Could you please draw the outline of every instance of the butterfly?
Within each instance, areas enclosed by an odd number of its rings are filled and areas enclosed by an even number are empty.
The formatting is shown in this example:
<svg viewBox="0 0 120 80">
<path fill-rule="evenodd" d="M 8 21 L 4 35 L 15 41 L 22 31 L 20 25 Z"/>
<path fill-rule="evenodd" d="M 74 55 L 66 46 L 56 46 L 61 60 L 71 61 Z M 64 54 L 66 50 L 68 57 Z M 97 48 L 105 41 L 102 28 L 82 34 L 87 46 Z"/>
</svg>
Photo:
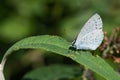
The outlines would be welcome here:
<svg viewBox="0 0 120 80">
<path fill-rule="evenodd" d="M 102 31 L 103 25 L 102 20 L 99 14 L 95 13 L 97 14 L 95 14 L 88 20 L 80 31 L 80 32 L 77 37 L 76 40 L 75 39 L 72 43 L 72 47 L 71 45 L 70 49 L 77 50 L 95 50 L 99 47 L 103 40 L 104 36 L 103 29 Z"/>
</svg>

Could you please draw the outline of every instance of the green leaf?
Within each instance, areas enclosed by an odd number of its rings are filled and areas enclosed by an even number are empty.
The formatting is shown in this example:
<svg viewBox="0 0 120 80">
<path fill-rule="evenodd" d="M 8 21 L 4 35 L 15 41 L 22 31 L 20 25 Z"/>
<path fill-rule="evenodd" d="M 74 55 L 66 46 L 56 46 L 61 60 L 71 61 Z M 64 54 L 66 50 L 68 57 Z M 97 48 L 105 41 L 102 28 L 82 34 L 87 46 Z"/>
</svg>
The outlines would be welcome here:
<svg viewBox="0 0 120 80">
<path fill-rule="evenodd" d="M 101 58 L 98 56 L 94 56 L 90 53 L 88 52 L 78 51 L 80 52 L 76 51 L 77 52 L 73 51 L 72 51 L 68 49 L 71 43 L 68 42 L 62 38 L 57 36 L 51 36 L 46 35 L 42 36 L 37 36 L 24 39 L 18 42 L 9 49 L 6 53 L 3 60 L 2 64 L 4 65 L 5 60 L 6 56 L 8 56 L 11 52 L 21 49 L 26 49 L 30 48 L 35 49 L 45 49 L 43 50 L 54 52 L 54 53 L 62 55 L 70 58 L 79 63 L 92 70 L 101 76 L 108 80 L 120 80 L 120 76 L 114 71 L 112 67 Z"/>
<path fill-rule="evenodd" d="M 82 71 L 80 67 L 78 66 L 63 65 L 59 65 L 55 64 L 57 65 L 52 65 L 44 67 L 39 68 L 32 71 L 28 73 L 24 76 L 23 80 L 31 80 L 29 79 L 34 80 L 59 80 L 64 78 L 64 80 L 67 79 L 73 79 L 74 77 L 82 75 Z"/>
</svg>

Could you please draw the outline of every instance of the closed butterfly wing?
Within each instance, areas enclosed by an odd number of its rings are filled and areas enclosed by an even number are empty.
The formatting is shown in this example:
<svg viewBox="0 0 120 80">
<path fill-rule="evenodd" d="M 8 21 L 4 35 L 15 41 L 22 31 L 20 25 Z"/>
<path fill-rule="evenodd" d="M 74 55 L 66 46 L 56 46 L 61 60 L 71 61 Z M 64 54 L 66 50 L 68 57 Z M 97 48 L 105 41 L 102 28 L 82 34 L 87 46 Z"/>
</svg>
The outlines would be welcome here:
<svg viewBox="0 0 120 80">
<path fill-rule="evenodd" d="M 101 17 L 96 13 L 96 14 L 91 17 L 85 24 L 81 30 L 77 38 L 80 38 L 89 33 L 95 30 L 100 29 L 101 29 L 103 24 L 102 21 Z M 77 40 L 76 39 L 76 41 L 77 41 Z"/>
<path fill-rule="evenodd" d="M 76 43 L 73 45 L 77 47 L 76 48 L 78 51 L 79 49 L 82 50 L 82 49 L 87 50 L 94 50 L 101 44 L 104 37 L 104 35 L 102 29 L 98 29 L 100 30 L 95 30 L 85 35 L 85 36 L 80 39 L 77 40 L 79 40 L 78 43 Z"/>
<path fill-rule="evenodd" d="M 92 16 L 85 24 L 81 30 L 76 40 L 73 44 L 72 46 L 77 49 L 91 50 L 95 50 L 101 43 L 103 39 L 104 35 L 103 36 L 102 26 L 103 24 L 101 18 L 98 14 L 96 14 Z"/>
</svg>

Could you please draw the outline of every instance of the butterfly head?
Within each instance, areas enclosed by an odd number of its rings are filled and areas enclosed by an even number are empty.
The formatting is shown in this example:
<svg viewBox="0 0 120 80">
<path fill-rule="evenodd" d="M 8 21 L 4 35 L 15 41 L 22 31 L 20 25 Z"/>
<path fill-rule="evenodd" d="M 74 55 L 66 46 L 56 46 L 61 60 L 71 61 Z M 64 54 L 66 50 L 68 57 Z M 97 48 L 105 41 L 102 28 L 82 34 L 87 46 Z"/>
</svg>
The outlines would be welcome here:
<svg viewBox="0 0 120 80">
<path fill-rule="evenodd" d="M 77 50 L 76 45 L 72 44 L 69 48 L 71 50 L 77 51 L 75 50 Z"/>
</svg>

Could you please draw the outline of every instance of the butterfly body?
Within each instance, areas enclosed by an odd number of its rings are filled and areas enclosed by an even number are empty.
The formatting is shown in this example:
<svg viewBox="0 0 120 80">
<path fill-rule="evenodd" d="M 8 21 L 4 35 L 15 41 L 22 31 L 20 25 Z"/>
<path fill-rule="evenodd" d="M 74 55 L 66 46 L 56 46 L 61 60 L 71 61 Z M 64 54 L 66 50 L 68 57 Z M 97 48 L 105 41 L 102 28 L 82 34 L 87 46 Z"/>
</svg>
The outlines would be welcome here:
<svg viewBox="0 0 120 80">
<path fill-rule="evenodd" d="M 97 46 L 98 48 L 100 44 L 101 44 L 104 37 L 103 31 L 102 30 L 102 26 L 103 24 L 101 18 L 98 14 L 96 14 L 92 16 L 86 23 L 81 30 L 78 36 L 74 42 L 72 43 L 72 47 L 76 49 L 77 50 L 96 50 Z"/>
</svg>

